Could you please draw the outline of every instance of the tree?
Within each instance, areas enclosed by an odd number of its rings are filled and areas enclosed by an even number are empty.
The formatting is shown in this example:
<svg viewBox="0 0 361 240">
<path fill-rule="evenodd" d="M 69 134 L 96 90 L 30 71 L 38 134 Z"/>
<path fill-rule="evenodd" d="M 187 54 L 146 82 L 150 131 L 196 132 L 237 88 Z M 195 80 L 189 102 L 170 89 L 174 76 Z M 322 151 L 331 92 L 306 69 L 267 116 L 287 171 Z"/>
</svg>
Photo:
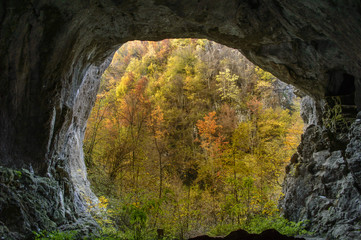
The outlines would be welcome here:
<svg viewBox="0 0 361 240">
<path fill-rule="evenodd" d="M 123 98 L 118 100 L 120 108 L 119 110 L 120 114 L 119 125 L 127 127 L 127 135 L 128 133 L 130 138 L 131 144 L 131 162 L 133 178 L 133 187 L 138 188 L 139 168 L 136 163 L 137 159 L 137 152 L 140 151 L 139 144 L 142 139 L 144 135 L 144 129 L 149 118 L 150 110 L 150 102 L 145 93 L 145 89 L 147 84 L 148 78 L 143 77 L 136 82 L 131 81 L 129 82 L 128 91 Z"/>
<path fill-rule="evenodd" d="M 223 136 L 220 135 L 218 131 L 222 126 L 217 124 L 216 119 L 217 121 L 216 113 L 214 110 L 213 112 L 209 112 L 205 117 L 204 115 L 204 120 L 199 120 L 197 121 L 197 125 L 200 137 L 200 141 L 202 149 L 204 150 L 207 157 L 213 159 L 219 156 L 223 142 Z"/>
<path fill-rule="evenodd" d="M 90 117 L 88 121 L 88 130 L 85 135 L 84 138 L 84 151 L 85 157 L 84 155 L 86 166 L 89 167 L 93 166 L 94 163 L 93 156 L 94 149 L 96 145 L 98 139 L 97 138 L 97 134 L 99 133 L 99 129 L 101 128 L 103 120 L 105 119 L 105 115 L 109 104 L 110 103 L 106 101 L 106 96 L 103 94 L 98 94 L 97 97 L 96 103 L 93 109 L 93 113 Z"/>
<path fill-rule="evenodd" d="M 218 91 L 220 95 L 222 100 L 227 102 L 231 104 L 237 104 L 239 100 L 240 91 L 237 85 L 237 81 L 239 78 L 239 76 L 230 73 L 230 71 L 228 68 L 223 72 L 218 72 L 220 73 L 216 76 L 217 84 Z"/>
<path fill-rule="evenodd" d="M 162 226 L 165 232 L 182 239 L 189 237 L 189 233 L 202 229 L 206 231 L 220 224 L 240 224 L 255 215 L 274 213 L 284 166 L 294 150 L 299 140 L 296 136 L 302 127 L 293 111 L 298 111 L 296 106 L 289 107 L 281 101 L 281 86 L 274 76 L 254 66 L 238 51 L 204 39 L 173 39 L 159 42 L 145 42 L 137 41 L 125 44 L 115 55 L 112 63 L 103 76 L 97 101 L 88 123 L 84 146 L 89 169 L 89 177 L 96 193 L 108 196 L 113 212 L 110 218 L 118 228 L 129 235 L 123 238 L 142 237 L 152 233 L 157 226 Z M 288 93 L 287 99 L 293 99 Z M 149 239 L 155 239 L 153 234 Z"/>
<path fill-rule="evenodd" d="M 163 115 L 163 112 L 159 105 L 152 110 L 150 120 L 148 124 L 152 132 L 154 144 L 158 154 L 159 172 L 159 199 L 162 199 L 163 175 L 163 161 L 162 157 L 166 150 L 166 136 L 167 132 L 165 127 L 164 125 L 165 123 Z"/>
</svg>

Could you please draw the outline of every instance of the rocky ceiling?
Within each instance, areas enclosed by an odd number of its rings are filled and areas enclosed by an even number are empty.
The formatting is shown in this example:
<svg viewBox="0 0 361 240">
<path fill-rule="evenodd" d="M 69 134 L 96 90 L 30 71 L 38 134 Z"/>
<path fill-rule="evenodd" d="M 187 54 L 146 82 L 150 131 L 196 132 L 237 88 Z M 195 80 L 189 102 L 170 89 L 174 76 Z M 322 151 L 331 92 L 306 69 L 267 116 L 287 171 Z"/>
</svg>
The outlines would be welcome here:
<svg viewBox="0 0 361 240">
<path fill-rule="evenodd" d="M 207 38 L 239 50 L 254 63 L 271 72 L 280 79 L 297 87 L 318 101 L 331 96 L 347 96 L 347 105 L 361 109 L 361 5 L 360 1 L 344 0 L 213 0 L 19 0 L 1 0 L 0 7 L 0 162 L 1 166 L 27 169 L 32 173 L 58 181 L 68 180 L 75 190 L 69 201 L 75 203 L 74 208 L 82 210 L 75 196 L 77 192 L 90 192 L 82 155 L 82 139 L 85 126 L 98 86 L 98 78 L 109 63 L 109 58 L 122 43 L 131 40 L 156 40 L 186 37 Z"/>
</svg>

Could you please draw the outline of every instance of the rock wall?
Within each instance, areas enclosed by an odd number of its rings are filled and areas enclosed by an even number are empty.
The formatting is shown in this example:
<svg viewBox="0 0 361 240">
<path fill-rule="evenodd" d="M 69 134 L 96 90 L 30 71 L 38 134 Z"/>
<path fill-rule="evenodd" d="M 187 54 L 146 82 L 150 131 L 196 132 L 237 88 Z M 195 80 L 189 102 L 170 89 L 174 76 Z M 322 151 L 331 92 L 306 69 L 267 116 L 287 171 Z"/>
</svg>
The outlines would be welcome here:
<svg viewBox="0 0 361 240">
<path fill-rule="evenodd" d="M 82 147 L 86 123 L 91 111 L 91 107 L 94 103 L 99 84 L 99 79 L 104 71 L 111 61 L 111 56 L 100 67 L 90 66 L 82 82 L 76 93 L 72 109 L 68 111 L 64 117 L 63 127 L 53 140 L 56 147 L 48 154 L 53 156 L 49 161 L 48 171 L 46 175 L 42 176 L 35 172 L 31 164 L 17 170 L 0 166 L 0 237 L 7 239 L 30 239 L 33 231 L 45 230 L 50 231 L 58 229 L 69 230 L 80 230 L 85 236 L 98 230 L 98 225 L 92 218 L 87 205 L 98 203 L 98 199 L 91 191 L 87 176 Z M 50 129 L 55 129 L 56 110 L 54 108 Z"/>
<path fill-rule="evenodd" d="M 133 0 L 129 1 L 97 0 L 2 0 L 0 5 L 0 165 L 6 168 L 33 170 L 35 177 L 49 182 L 56 181 L 61 191 L 52 194 L 56 199 L 63 198 L 64 206 L 72 216 L 57 225 L 69 226 L 83 216 L 87 216 L 85 198 L 96 200 L 89 188 L 82 156 L 82 139 L 87 117 L 93 104 L 99 76 L 107 64 L 105 62 L 122 43 L 131 40 L 160 40 L 165 38 L 184 37 L 207 38 L 240 50 L 251 60 L 284 81 L 294 85 L 317 100 L 317 104 L 324 102 L 331 106 L 326 110 L 329 126 L 334 127 L 334 106 L 340 105 L 352 117 L 356 108 L 361 111 L 361 56 L 359 50 L 361 43 L 361 5 L 360 1 L 296 0 L 231 0 L 227 1 L 189 0 L 180 1 L 168 0 Z M 7 197 L 0 206 L 0 224 L 14 232 L 22 232 L 23 228 L 13 224 L 18 221 L 7 209 L 23 213 L 23 226 L 30 218 L 30 212 L 7 208 L 11 197 Z M 358 152 L 349 150 L 350 163 L 348 168 L 356 182 L 360 182 L 357 167 Z M 334 151 L 342 151 L 352 138 L 331 135 L 330 145 L 336 145 L 341 141 L 343 147 L 329 150 L 332 157 Z M 14 187 L 13 182 L 5 180 L 0 185 L 20 197 L 21 190 Z M 326 141 L 322 132 L 315 130 L 321 142 Z M 300 159 L 311 159 L 303 156 L 300 149 Z M 287 205 L 297 201 L 287 199 Z M 57 204 L 54 209 L 63 212 Z M 16 206 L 27 206 L 26 199 L 24 203 Z M 54 201 L 54 197 L 49 196 L 48 201 Z M 88 83 L 86 75 L 93 79 Z M 342 96 L 337 102 L 334 96 Z M 287 179 L 291 190 L 292 181 Z M 316 162 L 323 162 L 319 156 Z M 28 230 L 36 227 L 30 224 Z M 5 196 L 3 189 L 0 196 Z M 334 144 L 333 137 L 338 139 Z"/>
<path fill-rule="evenodd" d="M 73 189 L 73 185 L 70 179 L 64 177 L 60 180 L 37 176 L 32 172 L 25 169 L 16 170 L 0 167 L 0 178 L 1 182 L 0 187 L 0 207 L 1 211 L 0 220 L 0 233 L 1 239 L 32 239 L 32 231 L 37 231 L 46 230 L 50 231 L 55 230 L 59 227 L 69 230 L 74 229 L 81 230 L 84 236 L 97 230 L 97 225 L 83 209 L 84 202 L 79 198 L 76 199 L 77 191 Z"/>
<path fill-rule="evenodd" d="M 343 128 L 343 131 L 337 131 L 326 123 L 321 124 L 322 121 L 316 117 L 321 112 L 315 109 L 321 107 L 308 97 L 303 102 L 304 111 L 313 113 L 311 118 L 309 114 L 304 115 L 307 125 L 300 144 L 297 151 L 292 157 L 291 162 L 286 169 L 287 175 L 284 182 L 283 191 L 285 195 L 280 201 L 280 205 L 286 217 L 293 221 L 308 220 L 310 232 L 314 232 L 329 239 L 361 239 L 360 231 L 361 227 L 361 190 L 360 186 L 361 158 L 360 154 L 361 140 L 361 114 L 352 124 L 350 128 Z"/>
</svg>

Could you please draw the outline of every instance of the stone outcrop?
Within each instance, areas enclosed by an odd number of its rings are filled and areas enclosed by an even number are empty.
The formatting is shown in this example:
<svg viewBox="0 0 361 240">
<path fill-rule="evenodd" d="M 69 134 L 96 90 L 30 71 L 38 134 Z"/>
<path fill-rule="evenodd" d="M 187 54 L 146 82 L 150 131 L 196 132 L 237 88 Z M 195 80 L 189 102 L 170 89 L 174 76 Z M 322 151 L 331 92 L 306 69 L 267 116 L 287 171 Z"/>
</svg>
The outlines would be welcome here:
<svg viewBox="0 0 361 240">
<path fill-rule="evenodd" d="M 360 186 L 361 158 L 360 154 L 361 140 L 361 119 L 356 119 L 349 129 L 345 127 L 339 127 L 333 128 L 315 124 L 321 121 L 311 117 L 310 123 L 306 128 L 297 152 L 293 156 L 290 163 L 286 169 L 287 176 L 286 176 L 283 189 L 284 196 L 279 203 L 286 217 L 294 221 L 309 220 L 309 230 L 326 237 L 328 239 L 361 239 L 360 231 L 361 227 L 361 190 Z M 315 109 L 311 110 L 311 108 L 318 108 L 311 99 L 305 99 L 304 103 L 306 111 L 319 112 Z M 335 129 L 344 129 L 344 131 L 335 131 Z M 341 121 L 337 124 L 345 123 Z M 324 122 L 324 125 L 330 125 Z"/>
<path fill-rule="evenodd" d="M 40 177 L 29 171 L 24 169 L 16 170 L 0 167 L 0 193 L 0 209 L 1 213 L 0 218 L 0 227 L 1 239 L 30 239 L 32 231 L 38 231 L 46 229 L 51 230 L 59 226 L 63 226 L 67 229 L 82 229 L 84 236 L 97 229 L 97 224 L 89 218 L 83 210 L 75 205 L 85 204 L 79 199 L 72 199 L 64 196 L 73 195 L 77 193 L 71 188 L 72 184 L 69 180 L 59 181 L 45 177 Z"/>
<path fill-rule="evenodd" d="M 85 199 L 97 200 L 89 189 L 82 153 L 82 139 L 87 117 L 94 102 L 94 97 L 99 83 L 98 79 L 114 51 L 123 43 L 130 40 L 160 40 L 165 38 L 184 37 L 207 38 L 240 50 L 253 62 L 271 72 L 283 81 L 293 84 L 315 100 L 315 104 L 329 115 L 320 112 L 324 119 L 318 118 L 316 125 L 308 129 L 303 138 L 314 137 L 318 139 L 314 151 L 299 150 L 299 159 L 305 162 L 315 161 L 314 175 L 323 174 L 316 169 L 326 164 L 334 178 L 335 184 L 341 178 L 350 179 L 336 189 L 332 187 L 329 191 L 335 191 L 360 182 L 358 146 L 352 139 L 357 139 L 356 135 L 347 136 L 344 125 L 335 124 L 339 119 L 331 119 L 339 109 L 333 108 L 338 105 L 351 119 L 356 110 L 361 110 L 361 57 L 359 49 L 361 42 L 361 5 L 360 1 L 296 0 L 231 0 L 227 1 L 189 0 L 180 1 L 170 0 L 134 0 L 126 1 L 104 0 L 2 0 L 0 6 L 0 165 L 7 168 L 33 170 L 35 177 L 58 185 L 59 191 L 48 196 L 49 201 L 60 198 L 64 198 L 64 209 L 73 209 L 68 213 L 72 215 L 61 222 L 54 221 L 57 226 L 69 226 L 80 218 L 78 212 L 83 212 L 82 217 L 87 216 Z M 2 225 L 14 233 L 23 231 L 20 226 L 30 226 L 33 231 L 35 226 L 27 223 L 30 213 L 24 210 L 22 219 L 13 218 L 9 211 L 21 211 L 16 208 L 5 208 L 10 203 L 4 200 L 0 212 Z M 341 135 L 332 133 L 329 142 L 322 128 L 340 126 Z M 20 190 L 14 187 L 12 182 L 1 182 L 3 189 L 12 190 L 17 197 Z M 350 202 L 344 212 L 354 212 L 358 204 Z M 294 206 L 298 199 L 286 198 L 287 205 Z M 331 222 L 324 226 L 323 233 L 333 228 Z M 60 205 L 54 205 L 54 211 L 61 212 Z M 299 210 L 296 218 L 307 216 Z M 304 178 L 300 183 L 307 183 L 313 178 Z M 313 146 L 304 142 L 300 149 Z M 329 149 L 322 144 L 329 144 L 334 147 Z M 67 192 L 63 183 L 69 183 Z M 289 184 L 299 183 L 290 179 Z M 22 221 L 18 226 L 12 223 Z M 309 198 L 317 198 L 316 193 Z M 338 219 L 346 219 L 346 215 Z M 316 219 L 319 215 L 310 217 Z"/>
</svg>

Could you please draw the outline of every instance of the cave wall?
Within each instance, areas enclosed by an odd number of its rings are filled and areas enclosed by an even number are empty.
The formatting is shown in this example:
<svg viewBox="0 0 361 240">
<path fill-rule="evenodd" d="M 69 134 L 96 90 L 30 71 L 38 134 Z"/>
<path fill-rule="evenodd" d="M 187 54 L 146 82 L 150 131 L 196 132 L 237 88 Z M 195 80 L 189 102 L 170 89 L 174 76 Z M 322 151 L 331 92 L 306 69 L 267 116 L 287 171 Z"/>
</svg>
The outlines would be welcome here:
<svg viewBox="0 0 361 240">
<path fill-rule="evenodd" d="M 352 170 L 359 165 L 358 150 L 348 151 L 352 139 L 358 138 L 348 134 L 350 127 L 335 127 L 331 119 L 338 114 L 330 111 L 340 105 L 347 121 L 352 122 L 361 106 L 361 50 L 361 5 L 359 1 L 315 0 L 231 0 L 227 1 L 189 0 L 180 1 L 170 0 L 71 0 L 3 0 L 0 4 L 0 165 L 4 168 L 0 184 L 2 193 L 6 191 L 19 192 L 25 178 L 5 180 L 12 170 L 7 168 L 20 169 L 32 176 L 33 181 L 29 186 L 37 185 L 35 178 L 48 179 L 57 183 L 62 191 L 52 194 L 63 200 L 64 218 L 53 226 L 68 226 L 82 218 L 90 219 L 85 207 L 85 199 L 97 200 L 89 189 L 82 153 L 82 140 L 87 118 L 91 109 L 99 82 L 98 78 L 109 62 L 109 58 L 122 43 L 131 40 L 160 40 L 166 38 L 193 37 L 210 39 L 239 50 L 254 63 L 271 72 L 280 79 L 297 87 L 314 99 L 318 116 L 307 113 L 316 129 L 333 128 L 330 133 L 335 145 L 342 144 L 341 155 L 346 151 L 349 155 L 343 158 L 345 163 L 351 158 L 348 170 L 357 184 L 361 174 Z M 44 226 L 39 222 L 37 226 L 30 224 L 26 229 L 9 227 L 12 223 L 4 210 L 14 196 L 10 195 L 0 202 L 0 231 L 19 232 L 23 234 Z M 304 209 L 292 203 L 297 199 L 287 198 L 285 209 L 291 219 L 304 218 L 302 214 L 289 214 Z M 311 179 L 298 174 L 300 181 L 286 180 L 285 195 L 303 183 L 309 183 Z M 18 199 L 22 217 L 19 221 L 34 223 L 26 208 L 29 202 Z M 299 151 L 301 165 L 311 157 Z M 317 156 L 316 163 L 329 158 L 328 154 Z M 333 226 L 348 216 L 344 215 L 329 225 Z M 326 226 L 323 232 L 328 234 L 330 227 Z M 360 221 L 359 215 L 351 215 L 356 217 L 356 221 Z M 352 199 L 359 197 L 359 190 Z M 318 178 L 316 171 L 311 176 Z M 299 147 L 305 149 L 306 143 Z M 312 148 L 311 152 L 320 151 Z M 345 209 L 346 214 L 352 210 Z"/>
<path fill-rule="evenodd" d="M 357 114 L 357 120 L 347 122 L 343 119 L 329 127 L 329 119 L 321 119 L 327 109 L 327 105 L 321 101 L 316 102 L 311 97 L 304 97 L 301 103 L 302 107 L 301 114 L 305 123 L 305 130 L 296 153 L 292 157 L 290 163 L 286 168 L 286 175 L 283 187 L 284 196 L 281 198 L 279 206 L 287 218 L 294 221 L 308 221 L 308 230 L 330 239 L 360 239 L 361 220 L 361 190 L 360 186 L 361 160 L 360 150 L 361 144 L 361 114 Z"/>
</svg>

